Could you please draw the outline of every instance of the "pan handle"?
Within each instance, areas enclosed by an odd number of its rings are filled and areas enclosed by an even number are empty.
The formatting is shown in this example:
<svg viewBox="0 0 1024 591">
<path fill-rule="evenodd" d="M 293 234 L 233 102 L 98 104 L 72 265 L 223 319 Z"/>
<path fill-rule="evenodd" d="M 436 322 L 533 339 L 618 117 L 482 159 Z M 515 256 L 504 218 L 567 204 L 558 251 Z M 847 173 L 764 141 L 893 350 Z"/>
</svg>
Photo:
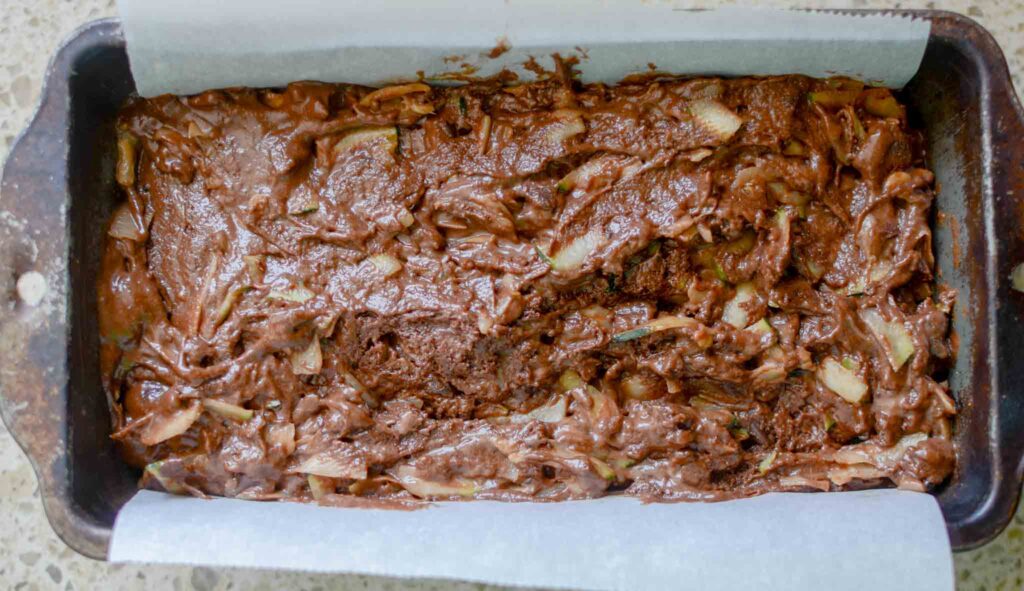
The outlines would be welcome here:
<svg viewBox="0 0 1024 591">
<path fill-rule="evenodd" d="M 995 240 L 988 248 L 993 270 L 989 278 L 989 290 L 992 295 L 991 332 L 994 336 L 994 370 L 1001 398 L 997 402 L 1000 463 L 1003 478 L 1010 483 L 1012 497 L 1009 515 L 1017 501 L 1024 474 L 1024 357 L 1024 293 L 1013 288 L 1010 276 L 1016 267 L 1024 264 L 1024 125 L 1024 109 L 1015 91 L 1006 63 L 1003 59 L 990 65 L 981 92 L 986 94 L 991 121 L 988 126 L 991 159 L 989 172 L 992 210 L 987 213 Z M 987 33 L 984 41 L 995 47 L 993 54 L 1003 57 L 994 40 Z"/>
<path fill-rule="evenodd" d="M 45 512 L 56 533 L 71 547 L 90 557 L 105 558 L 109 529 L 83 512 L 79 513 L 73 500 L 69 451 L 69 319 L 70 315 L 69 280 L 70 249 L 69 220 L 68 132 L 70 128 L 69 88 L 76 57 L 90 46 L 120 33 L 115 20 L 93 22 L 74 32 L 49 64 L 39 107 L 27 129 L 18 137 L 7 159 L 0 188 L 3 197 L 0 201 L 0 417 L 27 456 L 36 473 Z"/>
<path fill-rule="evenodd" d="M 1012 438 L 1005 449 L 1006 459 L 1015 468 L 1018 484 L 1024 476 L 1024 363 L 1020 362 L 1024 349 L 1024 292 L 1014 289 L 1010 278 L 1015 268 L 1024 265 L 1024 135 L 1024 109 L 1014 91 L 1008 72 L 991 80 L 989 97 L 993 119 L 990 126 L 992 197 L 993 209 L 991 217 L 998 243 L 994 245 L 995 263 L 994 291 L 997 304 L 995 333 L 1000 357 L 999 372 L 999 384 L 1005 398 L 1000 403 L 1000 430 Z"/>
</svg>

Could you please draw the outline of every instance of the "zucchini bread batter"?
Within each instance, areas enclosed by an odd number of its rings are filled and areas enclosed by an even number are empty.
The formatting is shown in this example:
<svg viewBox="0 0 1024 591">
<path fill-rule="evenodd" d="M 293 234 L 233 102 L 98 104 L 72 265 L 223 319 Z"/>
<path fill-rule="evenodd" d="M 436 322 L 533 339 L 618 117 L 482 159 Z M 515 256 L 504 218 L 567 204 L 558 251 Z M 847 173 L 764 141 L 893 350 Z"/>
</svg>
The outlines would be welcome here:
<svg viewBox="0 0 1024 591">
<path fill-rule="evenodd" d="M 380 88 L 299 82 L 277 90 L 234 89 L 130 101 L 119 117 L 117 179 L 127 198 L 112 216 L 98 281 L 102 368 L 117 441 L 128 462 L 143 469 L 142 485 L 171 492 L 259 499 L 312 499 L 338 503 L 468 498 L 511 500 L 589 498 L 619 491 L 649 499 L 719 499 L 778 490 L 829 490 L 890 484 L 920 491 L 942 483 L 953 471 L 952 420 L 956 409 L 943 379 L 953 353 L 948 336 L 952 292 L 936 286 L 929 220 L 935 187 L 917 134 L 891 92 L 842 78 L 638 79 L 613 86 L 579 83 L 563 63 L 556 71 L 531 84 L 492 80 L 445 88 L 416 83 Z"/>
</svg>

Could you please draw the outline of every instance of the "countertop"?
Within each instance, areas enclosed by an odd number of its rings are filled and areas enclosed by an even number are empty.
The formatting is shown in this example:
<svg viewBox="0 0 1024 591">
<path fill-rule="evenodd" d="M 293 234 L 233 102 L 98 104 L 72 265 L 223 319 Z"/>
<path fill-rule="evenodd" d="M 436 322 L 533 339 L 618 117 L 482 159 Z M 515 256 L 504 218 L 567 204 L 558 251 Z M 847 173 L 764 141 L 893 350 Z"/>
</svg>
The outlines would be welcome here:
<svg viewBox="0 0 1024 591">
<path fill-rule="evenodd" d="M 84 558 L 65 546 L 54 534 L 44 516 L 35 477 L 27 460 L 4 427 L 0 424 L 0 588 L 24 591 L 51 589 L 194 589 L 200 591 L 237 589 L 282 590 L 368 589 L 373 590 L 492 589 L 484 585 L 426 581 L 414 581 L 362 576 L 335 576 L 251 570 L 134 565 L 113 565 Z M 9 148 L 34 111 L 47 61 L 61 40 L 82 23 L 117 13 L 113 0 L 0 0 L 0 121 L 0 162 L 6 157 Z M 924 2 L 892 2 L 869 0 L 846 2 L 824 1 L 807 5 L 797 2 L 774 1 L 755 4 L 782 7 L 809 6 L 824 8 L 936 8 L 956 11 L 973 17 L 993 33 L 1006 54 L 1019 96 L 1024 88 L 1024 0 Z M 1024 589 L 1024 508 L 1019 508 L 1012 524 L 996 540 L 980 549 L 955 555 L 959 591 L 1007 591 Z M 711 7 L 735 4 L 729 1 L 707 0 L 694 6 Z"/>
</svg>

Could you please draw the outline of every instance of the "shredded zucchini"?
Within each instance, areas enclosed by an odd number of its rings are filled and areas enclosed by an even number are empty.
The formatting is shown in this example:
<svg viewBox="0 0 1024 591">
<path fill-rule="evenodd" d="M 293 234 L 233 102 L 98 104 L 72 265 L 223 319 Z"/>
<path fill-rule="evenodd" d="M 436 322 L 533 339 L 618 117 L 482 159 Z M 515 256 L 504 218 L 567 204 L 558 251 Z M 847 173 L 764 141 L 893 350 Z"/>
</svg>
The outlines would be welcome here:
<svg viewBox="0 0 1024 591">
<path fill-rule="evenodd" d="M 843 366 L 843 364 L 831 357 L 827 357 L 822 362 L 817 373 L 819 380 L 828 388 L 852 404 L 858 404 L 864 399 L 868 391 L 868 386 L 857 374 Z"/>
<path fill-rule="evenodd" d="M 538 256 L 543 261 L 549 266 L 552 267 L 554 266 L 553 260 L 538 246 L 534 244 L 534 249 Z"/>
<path fill-rule="evenodd" d="M 828 89 L 809 93 L 808 97 L 811 102 L 827 107 L 835 108 L 853 104 L 857 99 L 860 93 L 859 90 Z"/>
<path fill-rule="evenodd" d="M 421 498 L 458 496 L 467 497 L 473 496 L 477 490 L 476 485 L 470 481 L 458 478 L 448 483 L 442 483 L 427 480 L 418 476 L 415 469 L 407 465 L 403 465 L 396 468 L 393 474 L 400 485 L 412 494 Z"/>
<path fill-rule="evenodd" d="M 589 461 L 599 475 L 604 479 L 610 481 L 614 481 L 616 478 L 616 474 L 613 468 L 603 461 L 593 456 L 589 456 Z"/>
<path fill-rule="evenodd" d="M 202 405 L 196 401 L 185 408 L 173 412 L 168 415 L 156 415 L 143 427 L 139 440 L 146 445 L 155 445 L 186 432 L 199 417 L 202 412 Z"/>
<path fill-rule="evenodd" d="M 553 401 L 546 405 L 537 408 L 525 414 L 513 414 L 508 417 L 511 423 L 526 423 L 535 420 L 546 423 L 557 423 L 566 417 L 567 407 L 567 401 L 565 396 L 558 396 Z"/>
<path fill-rule="evenodd" d="M 290 203 L 288 213 L 292 215 L 300 215 L 315 212 L 319 210 L 319 203 L 318 199 L 315 195 L 311 194 L 306 197 L 308 198 L 293 206 Z"/>
<path fill-rule="evenodd" d="M 689 104 L 689 110 L 700 125 L 715 135 L 718 141 L 723 143 L 729 140 L 739 129 L 743 123 L 743 119 L 719 102 L 712 100 L 698 100 Z"/>
<path fill-rule="evenodd" d="M 625 331 L 613 335 L 611 339 L 612 342 L 625 342 L 649 336 L 653 331 L 649 328 L 644 326 L 638 328 Z"/>
<path fill-rule="evenodd" d="M 888 89 L 879 88 L 864 90 L 863 98 L 864 109 L 873 115 L 886 118 L 900 118 L 902 115 L 902 109 L 898 102 Z"/>
<path fill-rule="evenodd" d="M 255 414 L 252 410 L 244 408 L 240 406 L 213 399 L 203 399 L 202 403 L 205 409 L 222 417 L 238 421 L 246 421 L 252 418 Z"/>
<path fill-rule="evenodd" d="M 142 240 L 144 236 L 143 230 L 138 227 L 127 203 L 124 203 L 118 207 L 111 219 L 111 223 L 108 232 L 110 236 L 115 238 L 129 240 L 137 242 Z"/>
<path fill-rule="evenodd" d="M 160 483 L 166 492 L 174 494 L 183 494 L 185 490 L 182 484 L 163 474 L 162 469 L 165 461 L 157 461 L 147 465 L 145 471 Z"/>
<path fill-rule="evenodd" d="M 135 183 L 138 140 L 134 135 L 126 132 L 119 132 L 117 142 L 118 157 L 116 167 L 115 176 L 117 183 L 123 187 L 128 188 L 132 187 Z"/>
<path fill-rule="evenodd" d="M 631 374 L 620 380 L 619 386 L 622 392 L 629 398 L 640 400 L 646 400 L 656 393 L 652 387 L 648 379 L 641 375 L 637 374 Z"/>
<path fill-rule="evenodd" d="M 303 303 L 316 296 L 313 292 L 301 285 L 297 287 L 281 291 L 277 290 L 272 290 L 267 294 L 267 299 L 285 301 L 297 303 Z"/>
<path fill-rule="evenodd" d="M 784 183 L 775 181 L 766 184 L 769 191 L 778 201 L 787 205 L 800 206 L 805 206 L 811 199 L 809 194 L 793 190 Z"/>
<path fill-rule="evenodd" d="M 803 156 L 807 155 L 807 149 L 805 144 L 799 140 L 795 139 L 790 139 L 785 141 L 782 152 L 784 155 L 791 156 Z"/>
<path fill-rule="evenodd" d="M 609 394 L 592 386 L 588 385 L 584 388 L 591 402 L 591 406 L 589 413 L 591 421 L 597 422 L 605 413 L 605 409 L 610 408 L 614 408 L 616 404 L 613 397 Z"/>
<path fill-rule="evenodd" d="M 415 222 L 415 217 L 409 210 L 405 208 L 401 208 L 401 210 L 397 217 L 398 221 L 403 227 L 408 228 L 412 226 Z"/>
<path fill-rule="evenodd" d="M 243 256 L 244 263 L 245 262 L 250 285 L 258 285 L 263 281 L 264 275 L 264 257 L 261 255 L 247 255 Z"/>
<path fill-rule="evenodd" d="M 604 239 L 602 233 L 595 229 L 588 232 L 582 236 L 576 238 L 559 251 L 549 258 L 549 262 L 553 269 L 560 271 L 571 271 L 580 267 L 586 260 L 600 245 Z"/>
<path fill-rule="evenodd" d="M 745 330 L 761 335 L 773 334 L 774 330 L 768 321 L 764 317 L 758 321 L 748 326 Z"/>
<path fill-rule="evenodd" d="M 372 256 L 368 259 L 377 270 L 386 278 L 391 276 L 401 271 L 403 267 L 402 263 L 396 258 L 387 254 L 378 254 Z"/>
<path fill-rule="evenodd" d="M 1012 288 L 1020 292 L 1024 292 L 1024 262 L 1016 266 L 1011 273 L 1011 284 Z"/>
<path fill-rule="evenodd" d="M 586 131 L 586 127 L 582 118 L 579 112 L 571 110 L 563 109 L 555 112 L 555 116 L 557 120 L 547 133 L 547 139 L 553 143 L 560 143 L 569 139 Z"/>
<path fill-rule="evenodd" d="M 730 242 L 726 243 L 723 247 L 726 252 L 737 255 L 743 255 L 748 253 L 753 249 L 756 244 L 756 240 L 757 236 L 755 232 L 751 230 L 747 230 L 742 233 L 740 237 Z"/>
<path fill-rule="evenodd" d="M 379 142 L 385 147 L 387 152 L 392 154 L 396 153 L 398 146 L 398 130 L 396 126 L 389 125 L 387 126 L 369 126 L 358 129 L 347 134 L 335 144 L 333 150 L 336 155 L 354 149 L 359 146 Z"/>
<path fill-rule="evenodd" d="M 364 463 L 354 462 L 343 462 L 329 453 L 325 452 L 310 457 L 299 464 L 293 471 L 297 473 L 309 474 L 331 478 L 340 478 L 363 479 L 367 477 L 367 469 Z"/>
<path fill-rule="evenodd" d="M 314 334 L 314 337 L 306 348 L 300 351 L 293 352 L 290 357 L 290 361 L 294 375 L 315 375 L 319 374 L 322 368 L 322 354 L 319 339 Z"/>
<path fill-rule="evenodd" d="M 648 336 L 654 333 L 677 328 L 685 328 L 698 329 L 703 326 L 695 319 L 684 316 L 664 315 L 641 326 L 625 331 L 618 333 L 611 338 L 612 342 L 625 342 Z"/>
<path fill-rule="evenodd" d="M 230 289 L 225 296 L 218 308 L 215 315 L 214 325 L 218 326 L 227 319 L 241 295 L 250 289 L 248 286 L 237 286 Z"/>
<path fill-rule="evenodd" d="M 307 474 L 307 481 L 311 494 L 315 500 L 322 500 L 326 495 L 335 493 L 335 484 L 334 479 L 314 474 Z"/>
<path fill-rule="evenodd" d="M 893 370 L 898 371 L 915 351 L 913 340 L 903 324 L 899 320 L 886 321 L 874 307 L 860 310 L 859 315 L 879 342 L 884 343 L 887 356 Z"/>
<path fill-rule="evenodd" d="M 562 392 L 566 392 L 586 385 L 579 373 L 572 369 L 568 369 L 563 372 L 559 378 L 558 385 Z"/>
<path fill-rule="evenodd" d="M 788 376 L 784 366 L 775 362 L 767 362 L 751 371 L 750 375 L 752 380 L 762 384 L 771 384 L 781 382 Z"/>
<path fill-rule="evenodd" d="M 756 290 L 752 282 L 747 282 L 737 285 L 735 296 L 726 303 L 723 311 L 722 320 L 736 328 L 742 329 L 749 325 L 749 312 L 744 307 L 756 297 Z"/>
<path fill-rule="evenodd" d="M 427 93 L 432 89 L 425 83 L 413 83 L 389 86 L 375 90 L 366 95 L 360 99 L 359 105 L 364 107 L 373 105 L 381 102 L 396 99 L 410 94 Z"/>
</svg>

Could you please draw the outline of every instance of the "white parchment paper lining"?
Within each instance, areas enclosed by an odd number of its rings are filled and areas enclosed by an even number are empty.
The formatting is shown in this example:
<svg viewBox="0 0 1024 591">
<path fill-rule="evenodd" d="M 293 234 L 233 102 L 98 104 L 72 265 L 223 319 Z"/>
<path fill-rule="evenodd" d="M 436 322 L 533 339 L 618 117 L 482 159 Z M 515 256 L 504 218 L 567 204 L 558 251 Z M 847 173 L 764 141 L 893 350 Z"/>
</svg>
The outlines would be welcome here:
<svg viewBox="0 0 1024 591">
<path fill-rule="evenodd" d="M 587 589 L 690 589 L 706 591 L 761 589 L 856 591 L 953 591 L 953 570 L 949 542 L 938 506 L 932 496 L 902 491 L 882 490 L 827 494 L 777 494 L 720 503 L 645 504 L 627 497 L 556 503 L 450 502 L 415 511 L 322 507 L 297 503 L 264 503 L 224 499 L 206 501 L 143 490 L 119 514 L 110 551 L 110 560 L 294 569 L 410 577 L 447 578 L 513 585 Z"/>
<path fill-rule="evenodd" d="M 627 74 L 646 71 L 652 63 L 658 70 L 675 73 L 740 75 L 802 73 L 814 76 L 845 74 L 895 87 L 903 86 L 917 70 L 930 30 L 929 22 L 907 18 L 739 8 L 710 11 L 681 10 L 666 2 L 571 0 L 286 0 L 178 0 L 171 2 L 119 0 L 132 68 L 140 94 L 191 93 L 227 85 L 276 86 L 300 79 L 375 84 L 459 71 L 468 63 L 484 76 L 508 67 L 527 78 L 531 76 L 521 65 L 531 55 L 547 66 L 552 53 L 584 56 L 580 68 L 584 80 L 617 81 Z M 501 42 L 512 48 L 494 60 L 486 55 Z"/>
</svg>

